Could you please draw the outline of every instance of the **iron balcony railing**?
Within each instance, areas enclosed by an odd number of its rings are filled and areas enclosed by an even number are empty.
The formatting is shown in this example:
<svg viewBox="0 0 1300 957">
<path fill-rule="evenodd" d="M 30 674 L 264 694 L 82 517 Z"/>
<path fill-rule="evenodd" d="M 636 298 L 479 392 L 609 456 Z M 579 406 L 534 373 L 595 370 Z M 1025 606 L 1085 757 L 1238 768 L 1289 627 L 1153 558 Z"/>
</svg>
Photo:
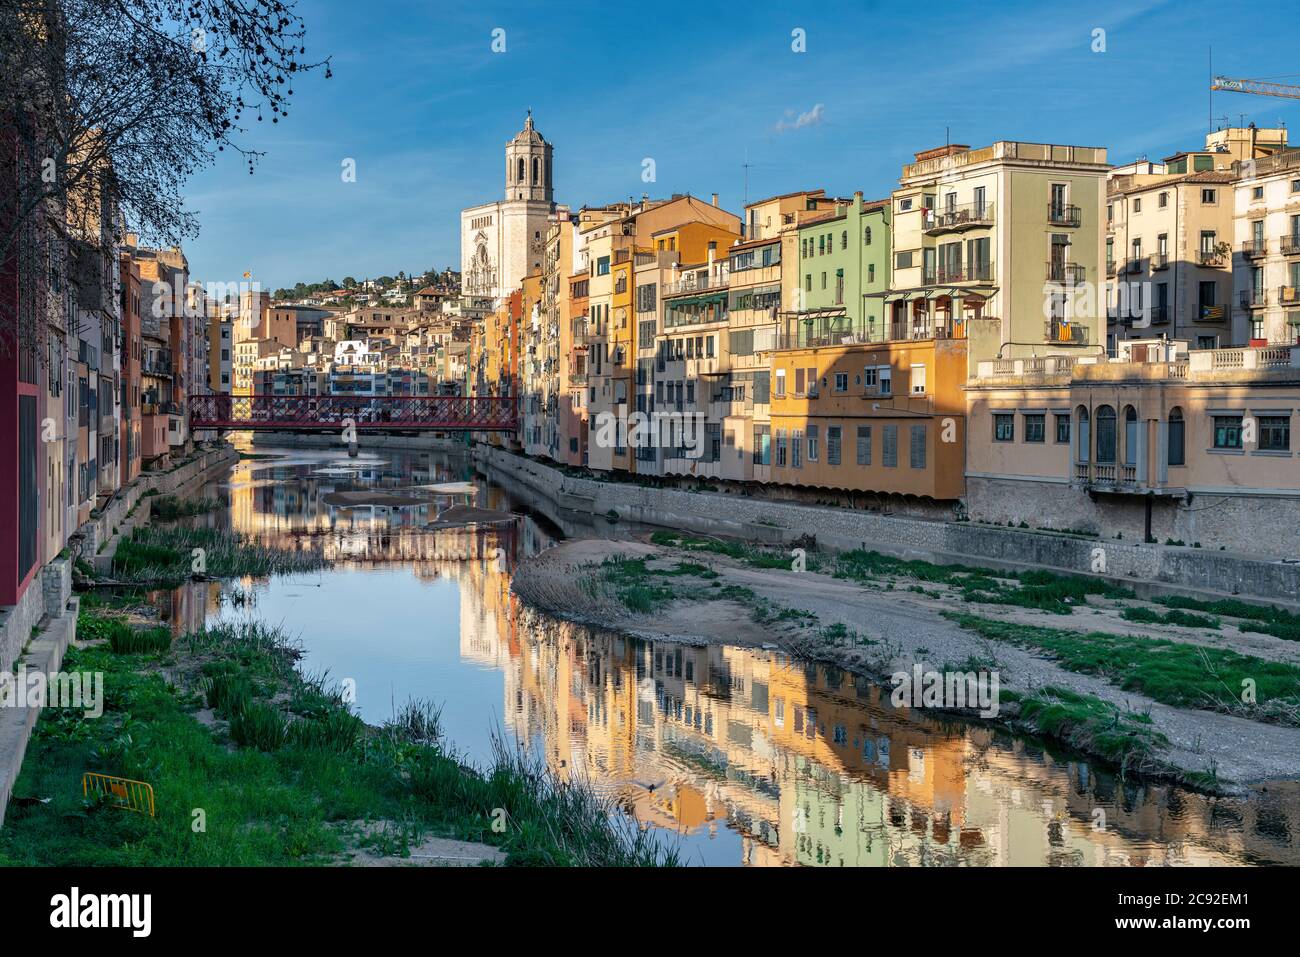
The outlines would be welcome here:
<svg viewBox="0 0 1300 957">
<path fill-rule="evenodd" d="M 1089 329 L 1085 326 L 1052 320 L 1045 323 L 1045 339 L 1049 342 L 1086 344 L 1089 340 Z"/>
<path fill-rule="evenodd" d="M 1281 241 L 1281 253 L 1285 256 L 1291 256 L 1300 255 L 1300 234 L 1291 234 L 1293 235 L 1284 236 Z"/>
<path fill-rule="evenodd" d="M 1081 224 L 1081 211 L 1079 206 L 1053 203 L 1048 203 L 1048 222 L 1054 225 L 1076 227 Z"/>
<path fill-rule="evenodd" d="M 932 211 L 924 230 L 929 234 L 991 226 L 994 221 L 994 203 L 985 202 L 963 204 Z"/>
<path fill-rule="evenodd" d="M 973 264 L 950 266 L 941 266 L 937 269 L 936 276 L 938 284 L 950 284 L 970 282 L 991 282 L 993 278 L 993 262 L 977 262 Z"/>
<path fill-rule="evenodd" d="M 1168 256 L 1166 253 L 1153 253 L 1150 258 L 1152 271 L 1159 271 L 1167 269 L 1169 265 Z"/>
<path fill-rule="evenodd" d="M 1267 299 L 1267 294 L 1265 290 L 1261 289 L 1249 289 L 1247 290 L 1241 290 L 1239 294 L 1239 302 L 1242 308 L 1250 309 L 1265 306 Z"/>
<path fill-rule="evenodd" d="M 1047 264 L 1047 281 L 1062 283 L 1069 285 L 1077 285 L 1084 282 L 1086 274 L 1085 267 L 1081 264 L 1068 263 L 1050 260 Z"/>
<path fill-rule="evenodd" d="M 1258 240 L 1246 241 L 1241 244 L 1241 252 L 1244 257 L 1250 259 L 1262 257 L 1267 254 L 1267 240 Z"/>
<path fill-rule="evenodd" d="M 1300 287 L 1284 285 L 1279 287 L 1278 294 L 1279 303 L 1285 305 L 1293 305 L 1300 304 Z"/>
</svg>

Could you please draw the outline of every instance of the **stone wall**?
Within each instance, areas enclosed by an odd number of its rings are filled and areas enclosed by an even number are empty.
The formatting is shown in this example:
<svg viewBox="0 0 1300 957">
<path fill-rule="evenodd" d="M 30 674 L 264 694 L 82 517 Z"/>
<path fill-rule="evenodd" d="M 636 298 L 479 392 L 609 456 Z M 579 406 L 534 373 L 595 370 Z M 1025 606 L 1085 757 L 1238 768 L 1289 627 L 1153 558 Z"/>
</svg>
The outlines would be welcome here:
<svg viewBox="0 0 1300 957">
<path fill-rule="evenodd" d="M 1067 573 L 1099 574 L 1133 585 L 1168 591 L 1227 593 L 1289 604 L 1300 603 L 1300 564 L 1284 563 L 1251 554 L 1141 543 L 1141 533 L 1107 540 L 1076 535 L 967 522 L 940 522 L 848 509 L 804 506 L 739 495 L 650 488 L 571 475 L 508 451 L 480 446 L 475 449 L 475 461 L 490 479 L 529 497 L 544 511 L 549 503 L 559 525 L 601 517 L 704 534 L 728 536 L 769 544 L 782 544 L 805 534 L 815 534 L 819 545 L 835 550 L 864 548 L 908 558 L 1010 569 L 1045 568 Z"/>
<path fill-rule="evenodd" d="M 1204 492 L 1192 495 L 1189 501 L 1167 497 L 1152 497 L 1151 537 L 1158 543 L 1178 542 L 1208 550 L 1241 551 L 1272 559 L 1300 558 L 1300 489 L 1295 496 Z M 1145 534 L 1146 499 L 1140 496 L 1107 494 L 1090 497 L 1084 490 L 1061 483 L 976 477 L 969 477 L 966 500 L 968 517 L 973 521 L 1052 529 L 1083 532 L 1116 540 L 1142 542 Z"/>
</svg>

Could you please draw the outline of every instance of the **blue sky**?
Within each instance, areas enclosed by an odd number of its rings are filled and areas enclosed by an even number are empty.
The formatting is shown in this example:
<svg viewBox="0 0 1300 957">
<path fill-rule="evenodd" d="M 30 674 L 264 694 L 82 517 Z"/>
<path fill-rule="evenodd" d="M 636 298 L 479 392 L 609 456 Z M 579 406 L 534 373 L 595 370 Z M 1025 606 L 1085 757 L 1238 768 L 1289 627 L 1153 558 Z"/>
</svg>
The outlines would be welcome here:
<svg viewBox="0 0 1300 957">
<path fill-rule="evenodd" d="M 1300 71 L 1293 1 L 1231 6 L 1198 0 L 1081 4 L 1056 13 L 1040 3 L 894 5 L 828 2 L 804 9 L 788 3 L 434 3 L 429 0 L 300 0 L 310 55 L 333 54 L 333 79 L 316 75 L 295 85 L 295 107 L 287 121 L 254 124 L 244 144 L 268 153 L 253 176 L 229 153 L 191 181 L 187 201 L 199 214 L 203 233 L 185 247 L 196 279 L 235 281 L 248 269 L 265 288 L 459 265 L 459 210 L 502 196 L 503 148 L 532 106 L 537 127 L 555 147 L 556 199 L 575 207 L 637 196 L 718 192 L 724 207 L 740 212 L 749 162 L 748 198 L 820 186 L 837 195 L 886 196 L 913 152 L 952 141 L 977 146 L 1005 138 L 1109 147 L 1113 164 L 1200 145 L 1210 117 L 1207 56 L 1212 43 L 1215 73 L 1266 79 Z M 1300 101 L 1216 92 L 1212 112 L 1221 118 L 1300 127 Z M 657 182 L 642 183 L 642 159 L 655 159 Z M 356 159 L 357 182 L 341 181 L 343 159 Z M 806 53 L 791 51 L 794 29 L 806 30 Z M 492 52 L 492 31 L 505 30 L 505 53 Z M 1105 30 L 1105 52 L 1092 51 L 1097 29 Z"/>
</svg>

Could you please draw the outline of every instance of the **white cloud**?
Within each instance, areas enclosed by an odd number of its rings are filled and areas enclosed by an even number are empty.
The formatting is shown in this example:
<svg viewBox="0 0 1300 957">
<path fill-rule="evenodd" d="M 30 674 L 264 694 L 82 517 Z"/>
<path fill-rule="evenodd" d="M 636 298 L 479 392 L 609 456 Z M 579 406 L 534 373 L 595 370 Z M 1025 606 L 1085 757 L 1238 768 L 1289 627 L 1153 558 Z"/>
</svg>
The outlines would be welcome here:
<svg viewBox="0 0 1300 957">
<path fill-rule="evenodd" d="M 818 102 L 811 110 L 801 113 L 796 117 L 793 110 L 787 110 L 783 119 L 778 122 L 774 128 L 776 132 L 780 133 L 812 126 L 820 125 L 824 119 L 824 104 Z"/>
</svg>

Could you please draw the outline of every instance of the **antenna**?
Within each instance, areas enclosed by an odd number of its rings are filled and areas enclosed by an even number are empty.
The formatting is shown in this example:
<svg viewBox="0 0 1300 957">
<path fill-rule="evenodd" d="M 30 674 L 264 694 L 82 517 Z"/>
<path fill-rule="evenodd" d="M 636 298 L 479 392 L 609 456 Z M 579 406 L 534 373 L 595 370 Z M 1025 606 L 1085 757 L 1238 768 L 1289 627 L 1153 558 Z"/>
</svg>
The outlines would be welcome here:
<svg viewBox="0 0 1300 957">
<path fill-rule="evenodd" d="M 743 206 L 748 206 L 748 171 L 751 166 L 748 162 L 748 151 L 746 147 L 744 154 L 744 162 L 741 164 L 744 171 L 744 199 Z"/>
</svg>

